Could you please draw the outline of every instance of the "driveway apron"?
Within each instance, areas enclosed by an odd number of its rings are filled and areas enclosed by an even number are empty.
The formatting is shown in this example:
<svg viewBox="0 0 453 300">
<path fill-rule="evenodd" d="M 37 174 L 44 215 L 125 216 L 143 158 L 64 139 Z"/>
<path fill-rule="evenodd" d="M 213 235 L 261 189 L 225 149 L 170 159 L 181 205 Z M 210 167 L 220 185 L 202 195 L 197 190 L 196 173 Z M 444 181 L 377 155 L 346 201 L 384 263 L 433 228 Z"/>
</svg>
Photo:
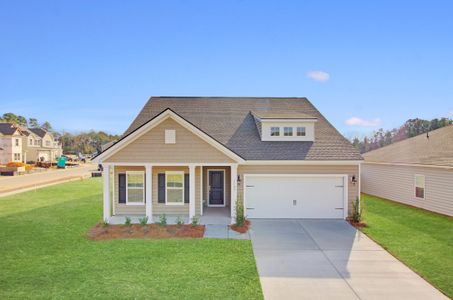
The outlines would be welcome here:
<svg viewBox="0 0 453 300">
<path fill-rule="evenodd" d="M 447 299 L 444 295 L 366 236 L 342 220 L 279 220 L 253 219 L 250 233 L 261 283 L 265 299 Z"/>
</svg>

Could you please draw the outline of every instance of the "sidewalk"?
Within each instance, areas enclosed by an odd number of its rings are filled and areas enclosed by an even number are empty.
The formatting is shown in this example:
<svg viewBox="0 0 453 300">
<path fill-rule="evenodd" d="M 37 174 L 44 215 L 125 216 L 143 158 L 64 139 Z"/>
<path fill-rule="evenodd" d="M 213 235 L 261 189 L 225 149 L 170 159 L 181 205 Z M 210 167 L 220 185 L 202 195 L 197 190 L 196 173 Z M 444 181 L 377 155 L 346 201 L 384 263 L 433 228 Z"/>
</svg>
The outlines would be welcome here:
<svg viewBox="0 0 453 300">
<path fill-rule="evenodd" d="M 17 193 L 42 187 L 79 179 L 86 178 L 91 176 L 91 172 L 97 170 L 97 165 L 88 163 L 77 167 L 51 170 L 44 172 L 15 176 L 0 176 L 0 197 L 11 195 Z"/>
</svg>

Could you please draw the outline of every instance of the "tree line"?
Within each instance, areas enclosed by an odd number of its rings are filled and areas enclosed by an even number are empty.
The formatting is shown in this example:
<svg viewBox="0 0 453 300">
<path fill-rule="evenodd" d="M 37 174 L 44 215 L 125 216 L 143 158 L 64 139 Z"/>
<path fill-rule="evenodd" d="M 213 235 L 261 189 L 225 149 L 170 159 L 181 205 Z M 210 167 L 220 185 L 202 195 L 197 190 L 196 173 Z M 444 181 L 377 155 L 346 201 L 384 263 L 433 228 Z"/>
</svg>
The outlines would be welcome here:
<svg viewBox="0 0 453 300">
<path fill-rule="evenodd" d="M 390 130 L 379 129 L 379 130 L 373 132 L 371 136 L 367 136 L 362 139 L 356 137 L 352 140 L 352 144 L 362 153 L 377 149 L 389 145 L 393 143 L 438 129 L 448 125 L 453 124 L 453 120 L 448 118 L 437 118 L 430 120 L 416 118 L 407 120 L 403 125 L 398 128 L 394 128 Z"/>
<path fill-rule="evenodd" d="M 108 134 L 103 131 L 98 131 L 92 130 L 87 132 L 83 132 L 75 134 L 64 131 L 59 132 L 53 129 L 52 125 L 47 121 L 41 123 L 35 118 L 26 118 L 23 116 L 17 115 L 13 113 L 4 113 L 0 118 L 0 122 L 7 123 L 12 123 L 22 127 L 40 128 L 52 133 L 56 139 L 60 141 L 64 153 L 68 153 L 79 154 L 77 153 L 89 154 L 100 151 L 102 145 L 111 141 L 120 139 L 120 135 L 112 135 Z"/>
</svg>

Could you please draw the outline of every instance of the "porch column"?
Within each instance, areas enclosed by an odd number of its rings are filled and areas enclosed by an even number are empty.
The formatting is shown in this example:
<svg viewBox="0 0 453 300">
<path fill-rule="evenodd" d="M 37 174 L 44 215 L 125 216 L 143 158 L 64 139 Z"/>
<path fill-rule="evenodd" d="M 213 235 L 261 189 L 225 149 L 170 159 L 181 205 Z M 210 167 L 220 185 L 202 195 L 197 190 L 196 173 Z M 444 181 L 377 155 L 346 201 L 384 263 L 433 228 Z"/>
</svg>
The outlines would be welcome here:
<svg viewBox="0 0 453 300">
<path fill-rule="evenodd" d="M 146 215 L 148 218 L 148 222 L 150 225 L 153 221 L 152 210 L 152 186 L 153 182 L 152 173 L 152 165 L 146 165 L 145 168 L 146 171 L 145 176 L 146 180 L 145 185 L 145 196 L 146 194 L 145 205 Z"/>
<path fill-rule="evenodd" d="M 190 222 L 192 219 L 195 215 L 195 165 L 189 165 L 189 216 Z"/>
<path fill-rule="evenodd" d="M 111 212 L 110 191 L 110 166 L 108 165 L 103 165 L 103 175 L 102 173 L 103 181 L 103 220 L 108 223 L 111 216 Z"/>
<path fill-rule="evenodd" d="M 238 164 L 233 164 L 235 165 L 231 165 L 230 169 L 231 177 L 231 197 L 230 201 L 231 215 L 231 221 L 232 225 L 235 222 L 236 214 L 237 191 L 237 170 Z"/>
</svg>

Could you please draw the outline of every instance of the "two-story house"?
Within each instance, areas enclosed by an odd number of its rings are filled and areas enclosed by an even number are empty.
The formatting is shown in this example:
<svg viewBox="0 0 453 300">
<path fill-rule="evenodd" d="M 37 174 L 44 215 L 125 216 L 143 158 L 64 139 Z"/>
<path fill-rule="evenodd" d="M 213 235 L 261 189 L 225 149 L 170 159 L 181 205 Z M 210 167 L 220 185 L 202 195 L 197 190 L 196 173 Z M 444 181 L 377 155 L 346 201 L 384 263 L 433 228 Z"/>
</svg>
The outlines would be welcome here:
<svg viewBox="0 0 453 300">
<path fill-rule="evenodd" d="M 21 162 L 23 158 L 22 155 L 22 138 L 23 134 L 19 128 L 10 123 L 0 123 L 0 164 L 6 164 L 9 162 Z"/>
<path fill-rule="evenodd" d="M 25 128 L 21 130 L 25 133 L 22 138 L 23 143 L 23 156 L 25 161 L 29 161 L 33 162 L 40 161 L 42 162 L 55 161 L 57 157 L 62 156 L 62 147 L 61 145 L 50 132 L 40 128 Z"/>
</svg>

